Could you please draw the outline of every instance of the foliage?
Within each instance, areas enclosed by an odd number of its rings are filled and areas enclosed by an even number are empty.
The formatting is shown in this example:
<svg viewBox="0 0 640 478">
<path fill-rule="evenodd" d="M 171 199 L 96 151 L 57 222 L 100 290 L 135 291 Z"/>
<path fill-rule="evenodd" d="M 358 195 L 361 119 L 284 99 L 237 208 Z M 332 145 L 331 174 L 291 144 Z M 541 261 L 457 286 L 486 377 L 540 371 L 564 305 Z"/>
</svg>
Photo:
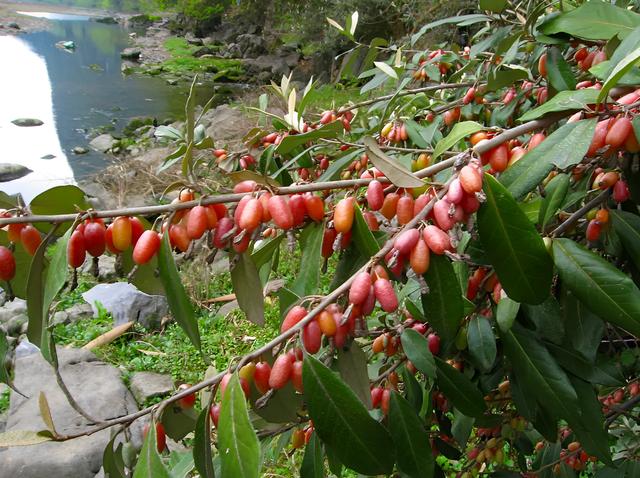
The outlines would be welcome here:
<svg viewBox="0 0 640 478">
<path fill-rule="evenodd" d="M 161 359 L 172 372 L 198 384 L 169 397 L 153 408 L 170 436 L 193 433 L 193 464 L 203 476 L 259 476 L 263 457 L 279 452 L 290 441 L 303 476 L 341 475 L 344 469 L 363 475 L 442 476 L 636 476 L 638 451 L 640 282 L 637 239 L 640 235 L 637 119 L 640 91 L 636 91 L 640 15 L 609 2 L 585 2 L 555 11 L 535 2 L 481 1 L 482 10 L 426 24 L 400 47 L 381 41 L 362 42 L 359 29 L 366 16 L 356 12 L 327 24 L 357 51 L 347 77 L 356 78 L 362 96 L 319 113 L 310 107 L 318 86 L 312 80 L 300 90 L 287 76 L 258 99 L 256 127 L 246 134 L 242 151 L 226 151 L 205 135 L 194 110 L 193 90 L 186 104 L 184 131 L 158 127 L 157 133 L 176 143 L 163 168 L 180 162 L 183 178 L 173 186 L 180 192 L 172 204 L 144 209 L 153 221 L 137 226 L 148 230 L 134 239 L 131 210 L 103 213 L 113 220 L 105 231 L 84 213 L 56 218 L 63 226 L 52 230 L 49 219 L 32 214 L 76 211 L 82 199 L 76 189 L 46 192 L 23 209 L 10 196 L 0 198 L 11 211 L 0 223 L 33 222 L 60 245 L 47 257 L 39 233 L 17 234 L 15 225 L 0 234 L 4 261 L 0 278 L 10 281 L 38 320 L 30 328 L 51 363 L 48 307 L 62 282 L 61 251 L 67 249 L 70 266 L 81 266 L 85 249 L 96 245 L 86 228 L 103 230 L 102 246 L 121 256 L 125 271 L 140 288 L 158 287 L 166 293 L 175 320 L 155 346 L 165 353 L 182 340 L 182 355 Z M 189 264 L 198 246 L 207 255 L 228 254 L 234 297 L 248 322 L 233 323 L 193 311 L 192 299 L 206 300 L 223 289 L 195 285 Z M 477 32 L 465 48 L 416 49 L 425 34 L 441 25 L 476 26 Z M 170 458 L 157 453 L 153 441 L 165 432 L 156 428 L 147 437 L 133 476 L 170 476 Z M 219 195 L 203 186 L 212 174 L 222 174 L 234 189 Z M 275 302 L 265 290 L 285 269 L 288 277 Z M 239 330 L 260 336 L 254 345 L 228 343 Z M 280 115 L 268 107 L 274 96 L 284 108 Z M 190 374 L 210 362 L 204 377 Z M 192 410 L 196 392 L 201 392 L 198 412 Z M 110 444 L 104 456 L 119 453 Z"/>
</svg>

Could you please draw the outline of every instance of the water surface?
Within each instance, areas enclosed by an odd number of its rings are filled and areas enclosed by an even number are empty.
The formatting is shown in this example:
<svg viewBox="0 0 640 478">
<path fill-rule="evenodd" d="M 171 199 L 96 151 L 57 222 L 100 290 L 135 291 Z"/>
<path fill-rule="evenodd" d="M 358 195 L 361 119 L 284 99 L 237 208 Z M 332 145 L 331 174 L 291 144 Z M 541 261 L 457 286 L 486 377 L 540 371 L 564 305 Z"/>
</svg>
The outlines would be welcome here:
<svg viewBox="0 0 640 478">
<path fill-rule="evenodd" d="M 0 184 L 0 190 L 13 194 L 19 191 L 28 200 L 43 190 L 58 184 L 70 183 L 98 172 L 108 164 L 109 158 L 97 151 L 77 156 L 71 152 L 75 146 L 88 147 L 90 129 L 113 124 L 115 136 L 133 117 L 150 116 L 161 121 L 168 118 L 182 119 L 188 85 L 170 86 L 162 78 L 147 76 L 122 74 L 120 52 L 129 45 L 129 32 L 120 25 L 107 25 L 90 21 L 87 16 L 30 12 L 31 15 L 52 19 L 50 30 L 15 36 L 0 36 L 0 162 L 23 164 L 35 172 L 20 179 Z M 41 119 L 45 124 L 37 127 L 19 127 L 12 124 L 12 120 L 25 117 Z M 77 46 L 71 52 L 55 45 L 61 41 L 73 41 Z M 211 87 L 202 87 L 201 98 L 209 97 L 212 93 Z M 52 154 L 54 159 L 41 159 Z"/>
</svg>

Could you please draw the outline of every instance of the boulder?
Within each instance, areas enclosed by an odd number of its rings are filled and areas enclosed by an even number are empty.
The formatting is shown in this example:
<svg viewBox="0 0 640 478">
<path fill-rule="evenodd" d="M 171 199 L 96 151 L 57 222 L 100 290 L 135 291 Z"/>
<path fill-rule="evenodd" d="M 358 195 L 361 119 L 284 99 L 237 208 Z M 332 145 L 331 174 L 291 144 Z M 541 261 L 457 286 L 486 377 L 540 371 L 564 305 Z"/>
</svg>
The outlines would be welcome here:
<svg viewBox="0 0 640 478">
<path fill-rule="evenodd" d="M 56 158 L 56 156 L 52 154 L 45 154 L 47 155 L 43 155 L 40 159 L 48 160 Z"/>
<path fill-rule="evenodd" d="M 112 316 L 114 320 L 114 327 L 130 321 L 135 321 L 148 328 L 152 328 L 158 325 L 163 317 L 168 314 L 168 305 L 165 296 L 145 294 L 131 284 L 123 282 L 119 282 L 111 284 L 99 284 L 83 294 L 85 301 L 92 305 L 95 316 L 100 312 L 94 303 L 99 302 Z"/>
<path fill-rule="evenodd" d="M 51 325 L 70 324 L 75 323 L 81 320 L 91 318 L 93 317 L 93 309 L 91 305 L 86 303 L 79 303 L 81 304 L 76 304 L 65 310 L 56 312 L 51 319 Z"/>
<path fill-rule="evenodd" d="M 263 55 L 256 58 L 244 60 L 243 64 L 249 76 L 254 75 L 258 76 L 264 72 L 268 73 L 272 78 L 277 79 L 281 78 L 282 75 L 288 75 L 290 70 L 286 60 L 284 58 L 274 55 Z"/>
<path fill-rule="evenodd" d="M 81 146 L 75 146 L 72 150 L 73 154 L 79 155 L 88 153 L 90 151 L 86 148 Z"/>
<path fill-rule="evenodd" d="M 131 47 L 132 48 L 126 48 L 122 51 L 121 51 L 120 55 L 122 59 L 130 60 L 134 60 L 137 61 L 140 57 L 142 52 L 139 48 L 135 48 Z"/>
<path fill-rule="evenodd" d="M 23 397 L 12 391 L 10 397 L 10 408 L 5 431 L 37 431 L 45 428 L 38 406 L 40 392 L 44 393 L 50 408 L 56 430 L 62 434 L 79 433 L 93 427 L 71 407 L 57 384 L 53 370 L 36 349 L 29 352 L 16 353 L 15 368 L 15 386 L 29 398 Z M 110 439 L 110 430 L 106 429 L 91 435 L 63 442 L 47 442 L 34 445 L 0 449 L 0 462 L 2 466 L 2 476 L 14 476 L 24 478 L 58 477 L 93 478 L 101 468 L 104 449 Z M 118 369 L 99 360 L 91 352 L 81 349 L 58 349 L 60 372 L 71 393 L 86 412 L 97 419 L 109 419 L 137 412 L 136 402 L 123 383 Z M 140 443 L 140 426 L 133 426 L 134 443 Z"/>
<path fill-rule="evenodd" d="M 18 179 L 27 175 L 32 172 L 32 170 L 22 165 L 13 163 L 0 163 L 0 182 L 6 182 Z"/>
<path fill-rule="evenodd" d="M 106 152 L 112 148 L 117 141 L 114 137 L 109 134 L 102 134 L 90 141 L 89 146 L 97 151 L 102 152 Z"/>
<path fill-rule="evenodd" d="M 244 135 L 243 131 L 247 131 L 251 126 L 249 120 L 244 113 L 225 104 L 210 110 L 203 116 L 202 123 L 206 125 L 206 134 L 215 139 L 222 142 L 236 140 Z"/>
<path fill-rule="evenodd" d="M 22 127 L 31 127 L 40 126 L 44 124 L 42 120 L 34 118 L 18 118 L 16 119 L 11 121 L 14 125 Z"/>
<path fill-rule="evenodd" d="M 193 56 L 197 58 L 202 57 L 205 55 L 215 55 L 217 52 L 217 50 L 213 48 L 207 46 L 203 46 L 197 50 L 193 53 Z"/>
<path fill-rule="evenodd" d="M 0 309 L 0 323 L 4 323 L 10 321 L 13 317 L 28 313 L 27 312 L 27 308 L 26 301 L 20 298 L 16 298 L 13 300 L 5 303 Z"/>
<path fill-rule="evenodd" d="M 152 372 L 137 372 L 132 375 L 130 382 L 130 389 L 138 403 L 141 405 L 151 398 L 160 397 L 170 394 L 173 390 L 173 380 L 170 376 Z"/>
<path fill-rule="evenodd" d="M 114 256 L 104 254 L 98 258 L 98 278 L 100 282 L 110 281 L 116 278 L 117 274 L 115 269 L 116 259 Z M 86 273 L 94 275 L 94 263 L 92 259 L 91 261 L 85 261 L 82 270 Z M 114 209 L 118 207 L 117 203 L 114 200 L 112 208 L 111 206 L 107 209 Z M 86 191 L 84 187 L 82 189 Z"/>
<path fill-rule="evenodd" d="M 242 52 L 242 56 L 245 58 L 254 58 L 267 52 L 265 39 L 262 36 L 248 33 L 238 35 L 236 40 Z"/>
</svg>

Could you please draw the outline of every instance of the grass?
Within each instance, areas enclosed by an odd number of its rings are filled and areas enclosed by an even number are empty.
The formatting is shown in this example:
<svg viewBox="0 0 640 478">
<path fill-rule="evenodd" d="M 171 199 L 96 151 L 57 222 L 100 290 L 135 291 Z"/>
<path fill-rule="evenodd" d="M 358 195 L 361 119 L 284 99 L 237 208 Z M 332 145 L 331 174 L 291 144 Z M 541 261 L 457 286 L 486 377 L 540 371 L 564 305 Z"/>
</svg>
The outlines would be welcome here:
<svg viewBox="0 0 640 478">
<path fill-rule="evenodd" d="M 177 37 L 171 37 L 165 41 L 164 46 L 172 57 L 161 64 L 162 70 L 175 74 L 196 73 L 203 72 L 216 73 L 219 77 L 231 81 L 238 81 L 242 79 L 244 74 L 241 61 L 236 59 L 204 58 L 193 57 L 193 53 L 201 47 L 189 45 L 186 39 Z"/>
<path fill-rule="evenodd" d="M 0 414 L 4 413 L 4 412 L 8 411 L 10 403 L 10 391 L 11 391 L 7 386 L 7 388 L 3 390 L 0 394 Z"/>
</svg>

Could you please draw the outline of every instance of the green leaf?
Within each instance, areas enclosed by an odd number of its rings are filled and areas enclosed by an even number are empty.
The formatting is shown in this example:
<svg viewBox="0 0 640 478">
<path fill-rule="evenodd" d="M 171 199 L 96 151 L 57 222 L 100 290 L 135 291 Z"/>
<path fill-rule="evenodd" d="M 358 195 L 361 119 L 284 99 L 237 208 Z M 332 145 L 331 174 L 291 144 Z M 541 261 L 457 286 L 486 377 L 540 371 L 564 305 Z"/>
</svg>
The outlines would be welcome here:
<svg viewBox="0 0 640 478">
<path fill-rule="evenodd" d="M 73 185 L 63 185 L 54 187 L 46 190 L 38 195 L 30 202 L 29 207 L 33 215 L 47 215 L 54 214 L 75 213 L 86 210 L 91 208 L 91 205 L 87 202 L 85 194 L 81 189 Z M 34 224 L 36 228 L 45 233 L 49 232 L 54 226 L 50 223 L 43 222 Z M 72 225 L 72 221 L 61 224 L 58 230 L 58 234 L 62 234 Z"/>
<path fill-rule="evenodd" d="M 260 445 L 248 415 L 246 400 L 237 373 L 234 373 L 226 388 L 221 407 L 218 430 L 218 447 L 220 454 L 222 469 L 222 476 L 226 477 L 249 478 L 258 478 L 260 471 Z"/>
<path fill-rule="evenodd" d="M 253 411 L 258 415 L 270 423 L 288 423 L 296 420 L 298 416 L 297 414 L 303 405 L 303 399 L 302 395 L 297 393 L 290 382 L 284 387 L 276 391 L 264 406 L 258 408 L 254 406 Z M 255 405 L 254 395 L 252 396 L 253 404 Z M 260 396 L 256 393 L 255 400 Z"/>
<path fill-rule="evenodd" d="M 388 76 L 392 78 L 397 80 L 398 79 L 398 75 L 396 71 L 391 66 L 386 63 L 379 61 L 374 61 L 374 65 Z"/>
<path fill-rule="evenodd" d="M 434 473 L 434 462 L 429 437 L 421 421 L 410 404 L 396 391 L 391 391 L 389 414 L 389 429 L 396 447 L 396 452 L 398 467 L 403 474 L 413 478 L 432 478 Z"/>
<path fill-rule="evenodd" d="M 408 328 L 403 331 L 401 337 L 402 349 L 416 368 L 430 378 L 435 379 L 436 375 L 436 369 L 434 357 L 429 348 L 427 339 L 415 330 Z"/>
<path fill-rule="evenodd" d="M 452 265 L 447 257 L 432 254 L 428 271 L 423 276 L 430 289 L 429 293 L 422 295 L 422 303 L 425 316 L 433 327 L 444 340 L 449 341 L 454 340 L 464 314 L 464 307 L 461 289 Z"/>
<path fill-rule="evenodd" d="M 520 303 L 513 300 L 508 297 L 503 297 L 498 304 L 496 312 L 496 320 L 500 331 L 507 332 L 511 328 L 520 308 Z"/>
<path fill-rule="evenodd" d="M 43 299 L 43 314 L 48 314 L 50 306 L 62 288 L 63 288 L 68 276 L 68 270 L 67 253 L 68 241 L 72 231 L 68 230 L 55 244 L 52 248 L 51 261 L 46 270 L 46 275 L 44 284 Z"/>
<path fill-rule="evenodd" d="M 594 134 L 597 120 L 594 118 L 565 124 L 548 137 L 539 145 L 524 156 L 501 175 L 500 181 L 516 199 L 520 199 L 537 187 L 555 166 L 561 169 L 565 169 L 581 162 L 588 149 Z"/>
<path fill-rule="evenodd" d="M 208 406 L 204 406 L 198 417 L 195 429 L 193 449 L 193 460 L 196 469 L 202 478 L 215 478 L 212 458 L 211 439 L 211 429 L 210 416 Z"/>
<path fill-rule="evenodd" d="M 488 10 L 495 13 L 500 13 L 505 9 L 508 4 L 508 0 L 480 0 L 479 3 L 480 9 L 484 10 Z"/>
<path fill-rule="evenodd" d="M 201 351 L 201 344 L 197 321 L 195 317 L 193 306 L 186 293 L 176 266 L 172 252 L 168 234 L 163 234 L 160 249 L 157 256 L 160 279 L 162 282 L 170 309 L 176 321 L 185 332 L 195 347 Z"/>
<path fill-rule="evenodd" d="M 153 421 L 146 436 L 133 474 L 133 478 L 171 478 L 169 473 L 164 464 L 157 449 L 156 426 L 155 420 Z"/>
<path fill-rule="evenodd" d="M 55 351 L 50 349 L 50 333 L 48 327 L 48 322 L 49 318 L 48 309 L 50 304 L 45 304 L 44 293 L 44 279 L 46 271 L 46 263 L 45 254 L 47 247 L 47 238 L 41 242 L 35 253 L 31 262 L 27 282 L 27 312 L 29 319 L 27 332 L 27 336 L 32 343 L 39 347 L 44 358 L 51 364 L 55 364 L 56 360 Z"/>
<path fill-rule="evenodd" d="M 300 469 L 300 478 L 322 478 L 325 476 L 323 455 L 321 443 L 315 433 L 313 433 L 306 447 L 305 452 Z"/>
<path fill-rule="evenodd" d="M 336 365 L 343 381 L 348 384 L 361 401 L 368 409 L 372 408 L 371 400 L 370 385 L 367 366 L 367 356 L 355 340 L 348 350 L 339 349 Z"/>
<path fill-rule="evenodd" d="M 576 82 L 574 75 L 569 65 L 564 58 L 561 51 L 556 47 L 550 47 L 547 53 L 547 77 L 550 84 L 556 91 L 575 90 Z"/>
<path fill-rule="evenodd" d="M 396 186 L 406 188 L 415 188 L 423 186 L 424 182 L 408 170 L 396 159 L 390 157 L 381 150 L 375 139 L 369 136 L 364 136 L 363 141 L 370 161 Z"/>
<path fill-rule="evenodd" d="M 103 462 L 104 473 L 106 478 L 126 478 L 125 469 L 125 465 L 123 460 L 122 451 L 123 446 L 122 443 L 118 444 L 116 450 L 113 449 L 117 435 L 117 433 L 108 443 L 103 453 Z"/>
<path fill-rule="evenodd" d="M 640 269 L 640 216 L 623 210 L 616 211 L 612 210 L 610 213 L 612 220 L 612 224 L 615 231 L 623 244 L 625 250 L 637 268 Z"/>
<path fill-rule="evenodd" d="M 426 128 L 420 125 L 412 120 L 406 120 L 404 123 L 406 127 L 409 138 L 414 144 L 418 148 L 427 148 L 431 145 L 429 141 L 428 143 L 424 136 Z"/>
<path fill-rule="evenodd" d="M 595 104 L 599 94 L 598 90 L 587 88 L 574 91 L 561 91 L 548 101 L 524 114 L 518 121 L 525 122 L 540 118 L 549 113 L 554 112 L 577 110 L 581 110 L 591 104 Z"/>
<path fill-rule="evenodd" d="M 324 224 L 315 222 L 306 226 L 302 231 L 300 235 L 299 240 L 302 255 L 299 268 L 295 279 L 291 287 L 294 292 L 301 296 L 310 295 L 316 290 L 320 281 L 320 270 L 323 259 L 321 254 L 324 229 Z"/>
<path fill-rule="evenodd" d="M 568 174 L 560 173 L 551 180 L 545 188 L 546 196 L 542 202 L 539 212 L 538 221 L 540 225 L 543 232 L 546 226 L 553 218 L 562 205 L 569 189 L 570 177 Z"/>
<path fill-rule="evenodd" d="M 485 128 L 479 123 L 472 121 L 464 121 L 455 124 L 448 135 L 437 143 L 432 156 L 432 161 L 435 162 L 440 155 L 449 150 L 456 145 L 463 139 L 476 132 L 480 131 Z"/>
<path fill-rule="evenodd" d="M 564 346 L 555 345 L 547 342 L 546 346 L 562 367 L 576 376 L 591 383 L 601 385 L 613 387 L 619 387 L 624 385 L 624 381 L 620 375 L 615 372 L 612 373 L 608 370 L 596 364 L 591 363 L 576 351 Z"/>
<path fill-rule="evenodd" d="M 632 30 L 640 25 L 640 15 L 632 11 L 620 8 L 609 3 L 593 1 L 586 2 L 576 9 L 563 13 L 543 22 L 537 29 L 547 35 L 552 35 L 558 33 L 564 33 L 579 38 L 589 40 L 608 40 L 616 35 L 623 37 L 629 34 Z"/>
<path fill-rule="evenodd" d="M 264 265 L 268 263 L 273 255 L 278 249 L 282 240 L 284 239 L 285 235 L 282 233 L 271 239 L 267 240 L 261 242 L 259 248 L 253 250 L 251 254 L 251 258 L 254 263 L 256 268 L 259 269 Z"/>
<path fill-rule="evenodd" d="M 193 408 L 184 409 L 176 404 L 171 404 L 164 408 L 161 418 L 161 422 L 163 425 L 167 436 L 176 441 L 182 440 L 187 435 L 195 430 L 198 416 Z"/>
<path fill-rule="evenodd" d="M 336 159 L 332 160 L 328 168 L 318 179 L 319 182 L 329 181 L 338 179 L 341 173 L 347 165 L 349 165 L 353 160 L 361 155 L 361 149 L 356 149 L 355 151 L 351 151 L 347 153 Z"/>
<path fill-rule="evenodd" d="M 564 336 L 564 325 L 561 319 L 560 307 L 555 297 L 551 294 L 543 303 L 536 305 L 522 304 L 521 309 L 526 317 L 533 323 L 539 336 L 559 345 L 562 341 Z"/>
<path fill-rule="evenodd" d="M 466 25 L 470 25 L 474 23 L 485 22 L 493 19 L 489 16 L 484 14 L 471 14 L 467 15 L 462 15 L 449 17 L 429 23 L 421 27 L 419 31 L 412 35 L 411 40 L 412 47 L 420 37 L 430 30 L 439 26 L 449 24 L 458 24 L 463 23 Z"/>
<path fill-rule="evenodd" d="M 28 446 L 50 441 L 54 438 L 49 431 L 45 430 L 37 432 L 32 431 L 12 430 L 11 431 L 0 433 L 0 447 Z"/>
<path fill-rule="evenodd" d="M 609 443 L 609 435 L 605 427 L 605 420 L 602 411 L 602 406 L 598 399 L 596 392 L 591 384 L 577 378 L 571 378 L 572 384 L 580 398 L 580 425 L 574 424 L 572 428 L 585 451 L 590 454 L 597 457 L 606 464 L 612 464 Z"/>
<path fill-rule="evenodd" d="M 353 240 L 360 251 L 367 256 L 373 256 L 380 250 L 380 246 L 365 220 L 360 208 L 357 204 L 355 207 L 354 221 L 352 230 L 353 236 Z"/>
<path fill-rule="evenodd" d="M 14 387 L 11 379 L 9 369 L 8 370 L 9 359 L 8 355 L 10 351 L 5 331 L 0 327 L 0 383 L 4 383 L 8 385 L 12 389 L 17 391 Z"/>
<path fill-rule="evenodd" d="M 605 320 L 625 329 L 635 336 L 640 336 L 640 291 L 631 278 L 626 275 L 607 261 L 569 239 L 561 238 L 553 241 L 553 249 L 554 259 L 560 278 L 568 289 L 593 312 Z"/>
<path fill-rule="evenodd" d="M 602 86 L 598 96 L 597 103 L 600 103 L 607 98 L 609 92 L 627 72 L 631 70 L 631 68 L 637 65 L 640 58 L 640 47 L 638 47 L 615 66 Z"/>
<path fill-rule="evenodd" d="M 237 261 L 231 272 L 231 278 L 238 305 L 245 314 L 248 320 L 258 325 L 264 325 L 264 298 L 262 284 L 258 271 L 249 253 L 244 253 L 237 256 Z"/>
<path fill-rule="evenodd" d="M 503 65 L 489 73 L 487 87 L 487 91 L 496 91 L 507 86 L 512 85 L 518 81 L 529 79 L 529 72 L 525 69 L 519 66 L 509 66 Z"/>
<path fill-rule="evenodd" d="M 594 314 L 581 302 L 562 284 L 560 294 L 561 311 L 565 330 L 569 330 L 573 332 L 565 335 L 565 342 L 568 342 L 571 347 L 592 363 L 596 361 L 596 354 L 602 338 L 604 330 L 604 324 L 602 320 Z"/>
<path fill-rule="evenodd" d="M 326 446 L 331 449 L 343 464 L 359 473 L 371 475 L 391 473 L 394 462 L 393 452 L 394 445 L 385 428 L 371 417 L 362 403 L 351 389 L 338 378 L 333 372 L 310 354 L 304 357 L 303 374 L 303 383 L 309 414 L 314 423 L 315 431 Z"/>
<path fill-rule="evenodd" d="M 495 337 L 489 320 L 485 316 L 475 315 L 469 322 L 467 332 L 467 339 L 469 352 L 472 358 L 479 367 L 481 371 L 488 372 L 492 367 L 496 359 L 497 351 Z"/>
<path fill-rule="evenodd" d="M 487 199 L 478 212 L 478 226 L 481 243 L 497 273 L 503 288 L 509 297 L 516 301 L 534 304 L 540 303 L 550 294 L 553 264 L 541 238 L 509 192 L 490 175 L 486 174 L 483 188 Z"/>
<path fill-rule="evenodd" d="M 473 427 L 475 420 L 473 417 L 469 417 L 463 414 L 458 410 L 454 408 L 454 415 L 451 433 L 460 447 L 463 449 L 465 448 Z"/>
<path fill-rule="evenodd" d="M 481 417 L 487 409 L 481 391 L 468 378 L 446 362 L 435 356 L 437 381 L 438 386 L 447 398 L 451 400 L 454 406 L 464 414 L 471 417 Z"/>
<path fill-rule="evenodd" d="M 278 145 L 275 149 L 275 154 L 285 155 L 289 154 L 297 147 L 305 144 L 310 141 L 320 139 L 328 139 L 337 137 L 343 130 L 343 126 L 341 121 L 334 121 L 321 127 L 302 134 L 290 135 L 286 136 Z"/>
<path fill-rule="evenodd" d="M 535 397 L 537 404 L 551 417 L 556 421 L 560 417 L 572 423 L 578 422 L 578 397 L 566 374 L 559 366 L 547 349 L 533 334 L 515 324 L 511 331 L 501 334 L 505 352 L 520 383 L 524 394 Z"/>
</svg>

